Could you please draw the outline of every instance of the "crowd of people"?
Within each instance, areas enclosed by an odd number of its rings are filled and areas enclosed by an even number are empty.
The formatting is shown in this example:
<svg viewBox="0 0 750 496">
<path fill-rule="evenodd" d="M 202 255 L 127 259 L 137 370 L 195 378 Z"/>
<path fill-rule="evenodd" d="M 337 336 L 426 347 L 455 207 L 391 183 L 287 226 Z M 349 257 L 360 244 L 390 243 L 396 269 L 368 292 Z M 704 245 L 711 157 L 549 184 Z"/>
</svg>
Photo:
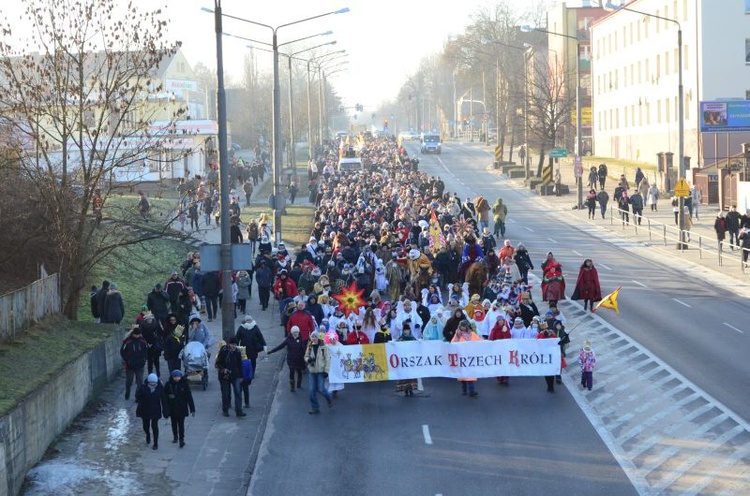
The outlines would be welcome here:
<svg viewBox="0 0 750 496">
<path fill-rule="evenodd" d="M 339 152 L 333 145 L 319 151 L 310 174 L 310 200 L 316 207 L 310 239 L 291 253 L 283 242 L 274 247 L 270 241 L 272 226 L 266 214 L 247 223 L 257 232 L 257 238 L 249 240 L 255 257 L 246 269 L 232 273 L 232 296 L 221 294 L 221 273 L 200 270 L 200 254 L 192 251 L 164 283 L 155 285 L 132 331 L 123 344 L 122 356 L 126 366 L 126 400 L 133 380 L 140 385 L 136 400 L 159 390 L 159 356 L 165 354 L 171 383 L 178 377 L 186 344 L 197 341 L 207 350 L 212 341 L 201 315 L 205 314 L 209 322 L 216 318 L 221 298 L 231 297 L 240 316 L 245 313 L 255 279 L 261 311 L 269 310 L 272 295 L 279 307 L 279 321 L 284 328 L 286 338 L 270 350 L 254 318 L 245 314 L 235 336 L 220 345 L 214 364 L 222 389 L 222 412 L 228 417 L 233 395 L 236 417 L 244 416 L 243 406 L 249 406 L 249 389 L 259 353 L 287 352 L 290 392 L 302 389 L 302 376 L 307 373 L 311 415 L 320 412 L 318 394 L 331 406 L 345 385 L 328 382 L 330 347 L 412 340 L 476 341 L 506 339 L 556 339 L 564 357 L 570 341 L 557 302 L 567 297 L 563 268 L 550 251 L 540 263 L 541 297 L 547 308 L 540 310 L 533 298 L 528 273 L 536 268 L 523 242 L 498 241 L 495 236 L 504 236 L 508 208 L 499 197 L 493 204 L 483 197 L 461 199 L 447 191 L 442 180 L 419 171 L 402 146 L 387 138 L 365 140 L 360 151 L 365 170 L 345 175 L 335 169 Z M 572 297 L 592 309 L 601 296 L 597 272 L 589 258 L 582 264 Z M 364 290 L 365 299 L 354 311 L 346 312 L 335 296 L 352 285 Z M 415 379 L 396 382 L 396 389 L 411 397 L 417 386 Z M 176 442 L 185 443 L 180 416 L 192 411 L 181 407 L 174 429 Z M 470 397 L 478 397 L 474 380 L 463 379 L 461 392 Z M 545 378 L 548 392 L 561 382 L 560 374 Z M 174 409 L 165 402 L 160 413 L 175 418 Z M 143 418 L 148 441 L 150 426 L 156 447 L 158 433 Z M 509 386 L 508 377 L 498 377 L 497 384 Z M 590 372 L 596 360 L 586 358 L 586 366 Z M 146 368 L 150 376 L 144 383 L 142 377 Z"/>
</svg>

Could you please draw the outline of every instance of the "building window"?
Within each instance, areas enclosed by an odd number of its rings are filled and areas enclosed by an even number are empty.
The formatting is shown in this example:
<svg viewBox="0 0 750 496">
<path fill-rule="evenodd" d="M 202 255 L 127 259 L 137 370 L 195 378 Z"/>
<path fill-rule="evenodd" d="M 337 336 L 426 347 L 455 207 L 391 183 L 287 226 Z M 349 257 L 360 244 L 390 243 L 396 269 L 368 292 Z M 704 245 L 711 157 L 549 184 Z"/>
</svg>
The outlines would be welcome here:
<svg viewBox="0 0 750 496">
<path fill-rule="evenodd" d="M 679 49 L 674 49 L 674 72 L 677 73 L 679 72 Z"/>
<path fill-rule="evenodd" d="M 620 125 L 619 118 L 619 108 L 617 109 L 615 109 L 615 124 L 618 129 Z"/>
<path fill-rule="evenodd" d="M 669 28 L 669 22 L 670 21 L 666 20 L 670 18 L 669 15 L 668 7 L 669 6 L 665 5 L 664 10 L 664 16 L 666 19 L 664 19 L 664 24 L 665 30 Z"/>
<path fill-rule="evenodd" d="M 659 100 L 658 99 L 656 103 L 657 113 L 657 124 L 660 124 L 661 122 L 661 101 Z"/>
<path fill-rule="evenodd" d="M 641 101 L 639 99 L 638 114 L 638 125 L 641 126 L 643 125 L 643 105 Z"/>
<path fill-rule="evenodd" d="M 647 84 L 650 80 L 650 64 L 648 59 L 646 59 L 645 62 L 645 81 Z"/>
<path fill-rule="evenodd" d="M 679 112 L 678 111 L 678 98 L 676 97 L 674 97 L 674 118 L 675 122 L 679 122 L 678 117 Z"/>
<path fill-rule="evenodd" d="M 656 73 L 655 77 L 657 82 L 660 77 L 661 67 L 661 57 L 658 53 L 656 56 L 656 61 L 655 65 Z"/>
<path fill-rule="evenodd" d="M 647 101 L 645 105 L 646 105 L 646 125 L 650 125 L 650 103 Z"/>
<path fill-rule="evenodd" d="M 685 71 L 689 70 L 688 68 L 689 64 L 688 45 L 683 45 L 683 71 Z"/>
<path fill-rule="evenodd" d="M 640 85 L 642 82 L 642 76 L 641 65 L 641 61 L 638 61 L 637 66 L 637 83 Z"/>
<path fill-rule="evenodd" d="M 623 117 L 624 119 L 624 127 L 627 128 L 628 126 L 628 118 L 627 107 L 624 107 Z"/>
<path fill-rule="evenodd" d="M 670 121 L 670 103 L 669 99 L 665 99 L 664 101 L 665 105 L 665 120 L 668 124 Z"/>
<path fill-rule="evenodd" d="M 656 29 L 656 33 L 659 33 L 660 31 L 660 25 L 659 23 L 660 19 L 656 18 L 655 19 Z M 660 16 L 660 11 L 657 9 L 655 13 L 656 16 Z"/>
<path fill-rule="evenodd" d="M 669 75 L 670 71 L 669 60 L 669 53 L 667 50 L 664 55 L 664 61 L 665 75 Z"/>
<path fill-rule="evenodd" d="M 631 125 L 634 126 L 635 126 L 635 105 L 631 105 Z"/>
<path fill-rule="evenodd" d="M 687 99 L 685 96 L 684 109 L 684 116 L 685 120 L 689 120 L 690 118 L 690 106 L 687 101 Z"/>
</svg>

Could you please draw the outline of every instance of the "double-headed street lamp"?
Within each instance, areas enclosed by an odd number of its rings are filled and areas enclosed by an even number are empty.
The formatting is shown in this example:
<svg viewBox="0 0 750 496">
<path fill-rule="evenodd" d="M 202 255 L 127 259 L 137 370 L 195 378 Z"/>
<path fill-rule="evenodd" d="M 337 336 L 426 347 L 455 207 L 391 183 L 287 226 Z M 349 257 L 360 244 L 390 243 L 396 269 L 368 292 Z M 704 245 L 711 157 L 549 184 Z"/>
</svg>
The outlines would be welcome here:
<svg viewBox="0 0 750 496">
<path fill-rule="evenodd" d="M 225 296 L 222 300 L 222 335 L 226 340 L 234 334 L 234 311 L 231 296 L 231 279 L 232 263 L 229 212 L 229 166 L 227 158 L 228 147 L 226 101 L 223 71 L 223 27 L 222 22 L 225 17 L 269 28 L 273 34 L 273 41 L 272 45 L 274 54 L 273 120 L 274 160 L 273 178 L 274 184 L 274 220 L 275 238 L 277 245 L 281 240 L 281 213 L 280 206 L 281 200 L 279 180 L 281 159 L 280 146 L 280 115 L 277 32 L 280 28 L 330 15 L 348 12 L 348 7 L 274 27 L 222 13 L 221 0 L 214 0 L 214 10 L 203 8 L 202 10 L 213 13 L 215 26 L 217 63 L 217 109 L 218 125 L 221 220 L 220 264 L 222 276 L 222 289 Z"/>
<path fill-rule="evenodd" d="M 289 124 L 290 140 L 289 157 L 293 174 L 296 167 L 296 155 L 294 117 L 293 94 L 293 84 L 292 61 L 295 60 L 303 62 L 308 62 L 308 60 L 296 57 L 297 55 L 326 46 L 334 45 L 338 42 L 334 41 L 320 44 L 288 54 L 281 52 L 278 54 L 287 57 L 288 61 L 289 87 L 288 85 Z M 229 35 L 239 39 L 267 45 L 269 44 L 260 41 L 233 35 Z M 309 133 L 310 116 L 309 87 L 309 72 L 308 74 L 308 135 Z M 324 36 L 332 34 L 332 30 L 320 34 L 302 38 L 307 39 L 318 36 Z M 249 44 L 248 48 L 271 52 L 272 50 L 263 49 Z M 295 40 L 284 44 L 290 44 L 300 40 Z"/>
<path fill-rule="evenodd" d="M 336 65 L 326 68 L 323 67 L 324 63 L 318 64 L 319 82 L 319 145 L 322 146 L 324 138 L 324 129 L 327 128 L 328 122 L 326 110 L 326 102 L 325 98 L 326 94 L 326 75 L 330 76 L 342 70 L 342 66 L 348 63 L 348 61 L 339 61 Z M 329 62 L 338 57 L 334 57 L 324 62 Z M 330 70 L 335 68 L 337 70 Z"/>
<path fill-rule="evenodd" d="M 677 26 L 678 68 L 678 175 L 678 179 L 684 178 L 686 173 L 684 159 L 684 103 L 683 70 L 682 30 L 680 22 L 675 19 L 635 10 L 625 6 L 615 5 L 610 1 L 605 2 L 602 0 L 602 6 L 604 10 L 611 11 L 623 10 L 649 17 L 673 23 Z M 685 228 L 684 197 L 680 196 L 678 200 L 679 213 L 678 211 L 679 239 L 677 245 L 677 249 L 687 249 L 687 245 L 685 242 Z"/>
<path fill-rule="evenodd" d="M 576 42 L 576 136 L 575 151 L 577 160 L 580 161 L 583 154 L 582 120 L 581 97 L 582 88 L 580 70 L 581 59 L 580 40 L 575 36 L 565 34 L 546 30 L 529 26 L 522 26 L 521 30 L 525 32 L 536 31 L 573 40 Z M 583 181 L 582 168 L 576 173 L 577 191 L 577 205 L 579 209 L 583 207 L 582 188 Z"/>
<path fill-rule="evenodd" d="M 281 225 L 282 221 L 281 214 L 284 207 L 284 200 L 281 193 L 280 182 L 282 157 L 281 142 L 281 115 L 279 69 L 279 47 L 291 43 L 307 39 L 313 36 L 279 44 L 278 39 L 278 31 L 283 28 L 331 15 L 349 12 L 349 8 L 340 9 L 282 24 L 276 27 L 255 21 L 227 14 L 219 14 L 228 18 L 270 29 L 272 33 L 272 41 L 271 45 L 273 53 L 273 87 L 272 92 L 273 108 L 272 123 L 273 145 L 273 175 L 274 239 L 277 245 L 281 240 Z"/>
</svg>

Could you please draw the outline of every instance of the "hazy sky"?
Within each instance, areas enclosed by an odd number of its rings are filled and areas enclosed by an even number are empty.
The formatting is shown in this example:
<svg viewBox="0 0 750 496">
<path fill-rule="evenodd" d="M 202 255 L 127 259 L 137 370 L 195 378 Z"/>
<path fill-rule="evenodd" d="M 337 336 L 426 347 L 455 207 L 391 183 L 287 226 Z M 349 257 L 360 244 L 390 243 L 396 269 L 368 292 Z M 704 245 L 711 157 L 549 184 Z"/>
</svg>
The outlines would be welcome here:
<svg viewBox="0 0 750 496">
<path fill-rule="evenodd" d="M 372 109 L 382 101 L 395 97 L 407 74 L 414 73 L 422 57 L 440 52 L 448 36 L 462 33 L 479 9 L 494 6 L 495 0 L 222 0 L 223 13 L 275 26 L 348 7 L 351 12 L 325 17 L 279 29 L 279 44 L 330 30 L 334 34 L 291 45 L 294 49 L 301 49 L 336 39 L 337 44 L 320 50 L 347 50 L 348 56 L 339 60 L 348 60 L 345 71 L 336 75 L 333 84 L 348 106 L 360 103 Z M 214 0 L 132 0 L 135 4 L 155 8 L 166 5 L 164 9 L 170 20 L 168 28 L 170 37 L 183 42 L 183 50 L 191 65 L 201 62 L 214 69 L 216 64 L 214 24 L 212 14 L 201 11 L 201 7 L 213 8 Z M 224 37 L 224 63 L 227 78 L 239 83 L 247 42 Z M 271 43 L 271 30 L 226 18 L 223 31 Z M 2 0 L 0 11 L 12 19 L 19 13 L 24 0 Z M 271 70 L 272 55 L 258 51 L 259 70 Z M 532 0 L 507 0 L 520 10 Z M 577 4 L 581 0 L 570 0 L 568 4 Z M 300 54 L 301 59 L 310 54 Z"/>
</svg>

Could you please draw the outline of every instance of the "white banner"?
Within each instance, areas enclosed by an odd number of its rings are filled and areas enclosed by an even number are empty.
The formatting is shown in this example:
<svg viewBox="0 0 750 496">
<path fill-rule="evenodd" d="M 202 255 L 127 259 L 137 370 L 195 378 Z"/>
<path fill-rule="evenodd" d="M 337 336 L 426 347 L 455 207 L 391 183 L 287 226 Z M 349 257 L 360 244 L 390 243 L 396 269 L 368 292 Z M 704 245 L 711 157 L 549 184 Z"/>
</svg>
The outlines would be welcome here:
<svg viewBox="0 0 750 496">
<path fill-rule="evenodd" d="M 560 374 L 561 356 L 558 339 L 512 339 L 493 341 L 477 341 L 457 343 L 429 341 L 392 342 L 384 344 L 356 345 L 339 345 L 329 347 L 331 353 L 330 382 L 339 383 L 349 383 L 436 377 L 461 378 L 476 378 L 506 376 L 546 376 Z"/>
</svg>

